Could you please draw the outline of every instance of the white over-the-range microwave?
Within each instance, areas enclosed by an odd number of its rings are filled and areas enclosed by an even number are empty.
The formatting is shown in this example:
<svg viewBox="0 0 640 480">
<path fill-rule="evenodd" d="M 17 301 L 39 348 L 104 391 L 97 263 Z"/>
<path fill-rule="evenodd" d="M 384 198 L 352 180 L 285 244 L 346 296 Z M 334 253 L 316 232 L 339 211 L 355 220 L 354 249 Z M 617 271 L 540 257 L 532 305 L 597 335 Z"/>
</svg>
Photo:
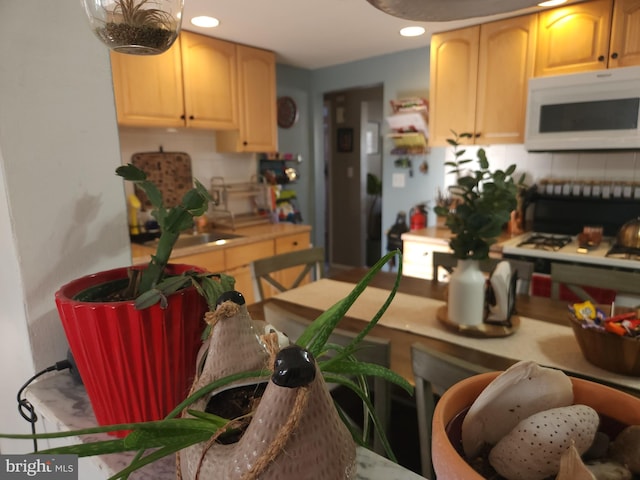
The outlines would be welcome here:
<svg viewBox="0 0 640 480">
<path fill-rule="evenodd" d="M 549 77 L 534 78 L 529 81 L 525 134 L 525 148 L 530 151 L 604 150 L 619 149 L 640 149 L 640 66 L 636 66 Z"/>
</svg>

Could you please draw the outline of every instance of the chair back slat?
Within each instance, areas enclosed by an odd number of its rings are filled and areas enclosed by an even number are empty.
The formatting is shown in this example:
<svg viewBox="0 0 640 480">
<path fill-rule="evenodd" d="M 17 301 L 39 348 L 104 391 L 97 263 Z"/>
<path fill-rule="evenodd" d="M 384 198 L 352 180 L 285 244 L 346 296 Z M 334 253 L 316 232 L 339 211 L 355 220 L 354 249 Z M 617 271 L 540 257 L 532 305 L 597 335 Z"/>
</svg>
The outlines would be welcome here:
<svg viewBox="0 0 640 480">
<path fill-rule="evenodd" d="M 427 478 L 436 478 L 433 470 L 431 452 L 431 444 L 432 420 L 437 396 L 441 395 L 446 390 L 456 383 L 468 377 L 490 371 L 486 368 L 431 348 L 419 343 L 414 343 L 411 347 L 412 365 L 415 383 L 415 397 L 417 414 L 422 475 Z"/>
<path fill-rule="evenodd" d="M 640 294 L 640 272 L 609 269 L 600 268 L 591 266 L 560 263 L 551 263 L 551 278 L 552 286 L 551 295 L 553 299 L 560 299 L 560 285 L 564 284 L 582 300 L 589 300 L 593 302 L 595 300 L 581 287 L 593 287 L 611 290 L 622 293 L 635 294 Z"/>
<path fill-rule="evenodd" d="M 265 298 L 264 286 L 263 282 L 266 282 L 275 288 L 278 292 L 283 292 L 289 289 L 298 287 L 312 270 L 314 275 L 314 280 L 318 280 L 324 276 L 324 248 L 320 247 L 312 247 L 310 248 L 276 255 L 271 257 L 255 260 L 251 263 L 252 275 L 254 282 L 254 288 L 258 302 Z M 290 285 L 284 285 L 276 278 L 277 272 L 302 265 L 301 271 Z"/>
</svg>

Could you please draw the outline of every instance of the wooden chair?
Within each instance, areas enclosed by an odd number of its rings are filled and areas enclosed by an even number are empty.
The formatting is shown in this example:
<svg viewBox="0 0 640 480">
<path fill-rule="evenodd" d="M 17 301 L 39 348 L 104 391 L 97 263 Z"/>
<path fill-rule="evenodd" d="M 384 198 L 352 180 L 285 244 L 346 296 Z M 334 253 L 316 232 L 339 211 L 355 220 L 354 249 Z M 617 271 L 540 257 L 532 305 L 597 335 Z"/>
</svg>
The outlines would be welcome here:
<svg viewBox="0 0 640 480">
<path fill-rule="evenodd" d="M 415 382 L 415 397 L 418 423 L 420 454 L 422 470 L 422 475 L 427 478 L 435 478 L 432 465 L 431 446 L 432 419 L 437 397 L 441 396 L 443 392 L 456 383 L 468 377 L 489 371 L 484 367 L 430 348 L 420 343 L 412 343 L 411 348 L 412 365 Z"/>
<path fill-rule="evenodd" d="M 595 300 L 584 290 L 583 286 L 602 288 L 612 290 L 621 293 L 636 294 L 640 294 L 640 272 L 617 270 L 592 266 L 580 265 L 561 263 L 551 263 L 551 278 L 552 284 L 551 297 L 554 299 L 560 299 L 560 284 L 564 284 L 583 301 L 589 300 L 595 303 Z"/>
<path fill-rule="evenodd" d="M 264 282 L 268 283 L 280 292 L 290 289 L 298 287 L 303 280 L 311 273 L 313 273 L 313 279 L 318 280 L 324 276 L 324 268 L 325 254 L 323 247 L 314 247 L 303 250 L 295 251 L 277 255 L 253 261 L 251 265 L 254 282 L 254 289 L 256 292 L 256 302 L 265 299 Z M 291 284 L 284 285 L 274 277 L 277 272 L 297 266 L 303 267 L 295 279 Z"/>
<path fill-rule="evenodd" d="M 518 293 L 529 294 L 530 287 L 534 266 L 533 262 L 522 261 L 518 260 L 506 259 L 510 264 L 512 269 L 517 273 L 518 285 L 517 289 Z M 447 252 L 433 252 L 433 280 L 438 283 L 438 268 L 444 268 L 447 272 L 452 273 L 454 268 L 457 264 L 458 259 L 451 253 Z M 499 262 L 504 260 L 497 258 L 490 258 L 479 262 L 480 270 L 487 273 L 491 272 Z"/>
<path fill-rule="evenodd" d="M 287 335 L 293 344 L 309 324 L 309 320 L 270 302 L 266 302 L 264 306 L 264 313 L 266 322 Z M 368 335 L 362 341 L 355 355 L 358 360 L 390 368 L 390 340 L 382 339 Z M 374 377 L 371 386 L 374 395 L 373 402 L 375 413 L 384 429 L 385 434 L 389 433 L 390 415 L 390 386 L 385 380 L 379 377 Z M 329 339 L 329 343 L 334 343 L 345 347 L 355 338 L 356 334 L 346 330 L 334 329 Z M 375 452 L 384 455 L 385 451 L 379 436 L 375 435 L 373 442 L 373 448 Z M 328 385 L 331 390 L 337 385 Z"/>
</svg>

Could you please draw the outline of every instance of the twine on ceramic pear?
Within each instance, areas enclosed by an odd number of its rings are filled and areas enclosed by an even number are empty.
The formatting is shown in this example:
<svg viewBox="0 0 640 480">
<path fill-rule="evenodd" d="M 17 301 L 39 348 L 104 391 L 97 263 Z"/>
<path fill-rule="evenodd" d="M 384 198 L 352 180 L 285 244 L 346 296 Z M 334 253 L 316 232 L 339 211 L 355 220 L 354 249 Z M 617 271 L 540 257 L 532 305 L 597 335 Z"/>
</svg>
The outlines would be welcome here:
<svg viewBox="0 0 640 480">
<path fill-rule="evenodd" d="M 272 442 L 269 446 L 258 459 L 251 469 L 242 476 L 242 480 L 256 480 L 278 456 L 282 451 L 301 420 L 309 398 L 310 390 L 309 386 L 301 386 L 296 388 L 296 396 L 293 408 L 285 424 L 281 426 Z"/>
<path fill-rule="evenodd" d="M 220 305 L 213 311 L 210 310 L 205 313 L 204 318 L 205 322 L 210 326 L 210 332 L 213 328 L 221 318 L 229 318 L 237 314 L 240 310 L 240 306 L 233 302 L 225 302 Z"/>
<path fill-rule="evenodd" d="M 265 364 L 266 369 L 272 370 L 276 359 L 276 356 L 280 350 L 280 347 L 278 335 L 276 332 L 270 332 L 264 334 L 260 336 L 260 340 L 266 350 L 268 354 L 268 357 Z"/>
<path fill-rule="evenodd" d="M 198 466 L 197 466 L 194 479 L 199 480 L 201 469 L 204 464 L 206 454 L 211 447 L 217 442 L 218 438 L 230 430 L 243 428 L 248 421 L 247 418 L 253 415 L 249 414 L 237 418 L 230 421 L 217 431 L 205 444 L 198 462 Z M 178 480 L 182 478 L 180 469 L 180 476 Z M 178 457 L 178 463 L 179 461 L 179 455 Z M 179 469 L 179 462 L 178 467 Z"/>
</svg>

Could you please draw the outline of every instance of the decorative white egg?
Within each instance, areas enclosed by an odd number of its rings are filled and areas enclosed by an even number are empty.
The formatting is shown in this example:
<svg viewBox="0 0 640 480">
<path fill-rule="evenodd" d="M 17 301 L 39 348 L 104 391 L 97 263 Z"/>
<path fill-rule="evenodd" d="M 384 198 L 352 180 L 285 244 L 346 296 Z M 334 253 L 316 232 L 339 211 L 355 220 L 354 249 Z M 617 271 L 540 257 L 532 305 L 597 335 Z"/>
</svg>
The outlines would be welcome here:
<svg viewBox="0 0 640 480">
<path fill-rule="evenodd" d="M 498 473 L 509 480 L 540 480 L 558 473 L 562 454 L 573 444 L 580 455 L 586 451 L 593 442 L 599 423 L 599 416 L 593 408 L 585 405 L 572 405 L 565 407 L 555 408 L 534 414 L 519 423 L 493 447 L 489 455 L 489 461 Z"/>
<path fill-rule="evenodd" d="M 515 364 L 495 378 L 480 394 L 470 408 L 462 424 L 462 442 L 466 458 L 474 459 L 486 445 L 494 445 L 521 421 L 535 413 L 554 408 L 571 405 L 573 401 L 573 388 L 570 378 L 560 370 L 543 367 L 531 361 L 522 361 Z"/>
</svg>

